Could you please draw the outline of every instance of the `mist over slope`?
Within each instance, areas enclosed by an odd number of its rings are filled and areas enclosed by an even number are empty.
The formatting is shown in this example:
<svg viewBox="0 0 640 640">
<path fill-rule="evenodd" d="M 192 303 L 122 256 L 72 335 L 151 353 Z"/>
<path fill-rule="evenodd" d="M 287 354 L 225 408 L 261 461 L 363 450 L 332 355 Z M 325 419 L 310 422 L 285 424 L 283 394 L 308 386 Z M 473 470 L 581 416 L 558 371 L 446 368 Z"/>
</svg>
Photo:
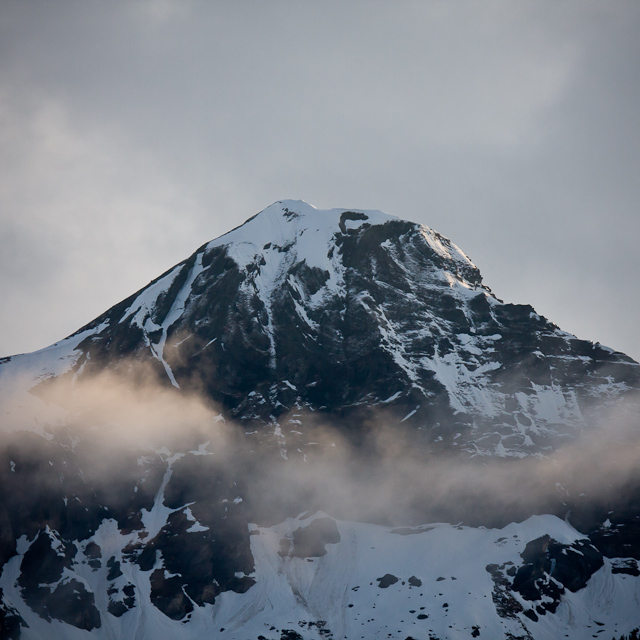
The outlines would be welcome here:
<svg viewBox="0 0 640 640">
<path fill-rule="evenodd" d="M 303 202 L 282 200 L 212 242 L 68 338 L 40 352 L 4 358 L 0 363 L 1 446 L 0 451 L 0 629 L 10 638 L 142 637 L 301 638 L 555 638 L 628 632 L 639 624 L 640 490 L 637 419 L 640 366 L 625 355 L 568 334 L 527 306 L 503 303 L 483 283 L 478 269 L 457 246 L 431 229 L 375 211 L 318 210 Z"/>
</svg>

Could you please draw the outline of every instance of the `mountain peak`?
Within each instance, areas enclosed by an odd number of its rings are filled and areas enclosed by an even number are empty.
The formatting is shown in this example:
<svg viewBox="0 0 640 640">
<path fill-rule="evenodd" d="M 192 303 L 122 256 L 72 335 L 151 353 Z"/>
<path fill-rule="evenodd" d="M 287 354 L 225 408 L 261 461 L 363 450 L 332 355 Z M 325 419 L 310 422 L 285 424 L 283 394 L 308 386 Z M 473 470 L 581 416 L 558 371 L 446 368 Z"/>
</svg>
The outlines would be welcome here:
<svg viewBox="0 0 640 640">
<path fill-rule="evenodd" d="M 382 224 L 399 218 L 375 211 L 341 209 L 321 210 L 301 200 L 282 200 L 274 203 L 229 232 L 208 243 L 207 250 L 220 246 L 234 246 L 233 257 L 239 264 L 244 266 L 257 255 L 273 248 L 283 249 L 298 243 L 297 254 L 304 256 L 308 264 L 313 263 L 319 267 L 327 267 L 327 260 L 318 253 L 330 243 L 333 236 L 343 230 L 356 228 L 364 224 Z"/>
<path fill-rule="evenodd" d="M 228 247 L 229 255 L 243 268 L 263 255 L 268 262 L 268 254 L 274 251 L 283 253 L 293 249 L 293 254 L 309 266 L 332 271 L 331 258 L 336 241 L 341 245 L 341 236 L 354 234 L 374 226 L 393 225 L 379 242 L 384 242 L 394 235 L 417 233 L 422 236 L 428 246 L 440 259 L 451 263 L 448 267 L 454 272 L 474 272 L 472 280 L 478 285 L 480 276 L 470 259 L 451 241 L 426 226 L 406 221 L 378 210 L 335 208 L 328 210 L 321 210 L 302 200 L 282 200 L 274 203 L 229 232 L 206 244 L 207 250 L 223 246 Z"/>
<path fill-rule="evenodd" d="M 112 308 L 58 346 L 65 369 L 75 375 L 144 362 L 156 368 L 160 378 L 178 388 L 203 390 L 233 419 L 275 435 L 281 445 L 304 451 L 305 443 L 297 443 L 302 413 L 324 414 L 352 429 L 367 422 L 372 411 L 384 413 L 389 422 L 414 427 L 425 447 L 455 447 L 477 455 L 530 455 L 553 449 L 554 444 L 587 426 L 593 397 L 602 398 L 601 408 L 639 386 L 640 368 L 627 357 L 567 334 L 525 305 L 504 304 L 483 284 L 479 270 L 454 243 L 430 228 L 376 211 L 353 209 L 320 210 L 302 201 L 284 200 L 274 203 L 233 230 L 207 244 L 134 295 Z M 61 364 L 49 364 L 50 375 L 59 375 Z"/>
</svg>

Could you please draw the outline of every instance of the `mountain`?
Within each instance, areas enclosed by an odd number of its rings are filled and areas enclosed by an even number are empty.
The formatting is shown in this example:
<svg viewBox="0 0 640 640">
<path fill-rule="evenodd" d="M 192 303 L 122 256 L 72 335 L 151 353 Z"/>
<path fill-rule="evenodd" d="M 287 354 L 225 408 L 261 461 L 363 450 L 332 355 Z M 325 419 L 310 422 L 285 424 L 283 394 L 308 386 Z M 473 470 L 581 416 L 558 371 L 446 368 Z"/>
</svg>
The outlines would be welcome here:
<svg viewBox="0 0 640 640">
<path fill-rule="evenodd" d="M 474 454 L 522 455 L 539 453 L 586 427 L 604 409 L 639 387 L 640 367 L 628 357 L 600 345 L 575 338 L 536 313 L 531 306 L 504 304 L 483 284 L 478 269 L 458 247 L 432 229 L 375 211 L 318 210 L 303 202 L 286 200 L 272 205 L 236 229 L 207 244 L 134 295 L 107 311 L 68 339 L 41 354 L 45 364 L 38 375 L 59 374 L 60 360 L 74 376 L 143 361 L 155 366 L 161 379 L 179 388 L 201 390 L 220 406 L 224 415 L 246 425 L 285 432 L 291 412 L 320 412 L 335 421 L 338 413 L 352 430 L 375 410 L 384 409 L 385 419 L 415 425 L 429 446 L 438 441 Z M 57 364 L 46 364 L 49 352 Z"/>
<path fill-rule="evenodd" d="M 212 634 L 221 638 L 506 638 L 608 637 L 640 627 L 640 488 L 636 450 L 640 365 L 623 354 L 566 333 L 529 306 L 502 303 L 483 282 L 478 269 L 457 246 L 430 228 L 375 211 L 335 209 L 323 212 L 301 201 L 280 201 L 212 242 L 66 339 L 41 351 L 0 360 L 0 400 L 3 439 L 0 453 L 0 629 L 6 638 L 194 638 Z"/>
</svg>

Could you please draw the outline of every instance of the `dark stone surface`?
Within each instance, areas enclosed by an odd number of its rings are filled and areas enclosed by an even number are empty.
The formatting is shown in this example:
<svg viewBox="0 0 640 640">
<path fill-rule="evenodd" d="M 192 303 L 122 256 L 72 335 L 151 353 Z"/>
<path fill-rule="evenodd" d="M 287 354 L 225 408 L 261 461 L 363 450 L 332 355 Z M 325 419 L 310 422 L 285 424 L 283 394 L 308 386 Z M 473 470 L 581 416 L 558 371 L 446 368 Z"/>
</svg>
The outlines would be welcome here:
<svg viewBox="0 0 640 640">
<path fill-rule="evenodd" d="M 640 570 L 638 567 L 638 562 L 632 558 L 627 559 L 620 559 L 612 561 L 612 574 L 624 574 L 634 576 L 640 576 Z"/>
<path fill-rule="evenodd" d="M 303 636 L 294 630 L 281 630 L 280 640 L 303 640 Z"/>
<path fill-rule="evenodd" d="M 109 569 L 107 576 L 107 581 L 112 581 L 119 577 L 123 575 L 120 566 L 120 562 L 115 560 L 115 557 L 112 556 L 107 562 L 107 566 Z"/>
<path fill-rule="evenodd" d="M 15 535 L 22 534 L 36 538 L 22 560 L 19 583 L 26 603 L 45 619 L 58 618 L 83 628 L 100 626 L 92 595 L 83 591 L 84 587 L 77 581 L 58 584 L 66 567 L 72 573 L 74 561 L 85 562 L 95 570 L 101 569 L 102 550 L 93 541 L 83 547 L 85 552 L 76 559 L 78 545 L 65 540 L 84 540 L 95 531 L 104 518 L 115 518 L 124 533 L 141 529 L 141 508 L 150 509 L 165 469 L 146 455 L 144 464 L 139 464 L 136 452 L 127 452 L 119 461 L 119 474 L 107 476 L 92 467 L 95 453 L 79 442 L 72 453 L 58 443 L 25 433 L 20 442 L 0 450 L 13 464 L 8 483 L 0 486 L 0 494 L 6 493 L 8 498 L 0 510 L 0 527 L 3 513 L 6 519 L 6 557 L 15 553 Z M 213 602 L 217 594 L 228 589 L 243 592 L 253 584 L 252 578 L 236 578 L 236 573 L 251 573 L 253 569 L 247 521 L 242 508 L 234 503 L 235 491 L 228 504 L 222 504 L 222 497 L 234 483 L 229 472 L 215 463 L 201 468 L 196 464 L 177 465 L 172 483 L 165 493 L 170 504 L 183 504 L 193 498 L 199 502 L 191 507 L 197 518 L 210 529 L 204 532 L 186 533 L 193 523 L 187 520 L 183 511 L 174 512 L 166 526 L 154 540 L 144 541 L 142 537 L 123 551 L 123 560 L 137 562 L 144 571 L 151 571 L 159 553 L 169 570 L 182 576 L 179 581 L 190 599 L 198 603 Z M 171 579 L 166 584 L 155 575 L 155 601 L 174 616 L 188 606 L 167 596 L 177 581 Z M 120 616 L 133 605 L 135 598 L 125 594 L 118 599 L 111 598 L 109 613 Z M 112 582 L 123 575 L 121 561 L 111 556 L 106 562 L 107 580 Z M 222 487 L 219 501 L 210 488 L 199 483 L 205 476 Z M 35 528 L 49 525 L 51 534 Z M 53 550 L 54 535 L 59 552 Z M 197 456 L 189 456 L 191 462 L 199 460 Z M 78 612 L 80 607 L 86 612 L 83 617 Z"/>
<path fill-rule="evenodd" d="M 102 557 L 101 548 L 94 542 L 89 542 L 84 549 L 84 553 L 87 558 L 94 559 L 98 559 Z"/>
<path fill-rule="evenodd" d="M 250 551 L 248 521 L 243 502 L 237 498 L 242 486 L 237 467 L 229 468 L 229 460 L 210 455 L 204 456 L 187 455 L 173 464 L 171 479 L 165 488 L 164 505 L 175 510 L 169 516 L 166 524 L 153 539 L 141 539 L 123 548 L 123 561 L 137 563 L 143 571 L 151 571 L 160 557 L 168 575 L 157 569 L 151 575 L 153 604 L 170 617 L 182 620 L 192 609 L 192 604 L 213 603 L 221 592 L 231 590 L 242 594 L 254 584 L 254 580 L 247 576 L 237 578 L 238 574 L 251 574 L 254 570 L 253 556 Z M 113 580 L 122 574 L 119 561 L 113 558 L 108 561 L 109 573 L 108 579 Z M 189 516 L 185 504 L 189 504 L 190 514 L 198 520 L 200 530 L 190 531 L 195 523 Z M 122 607 L 114 602 L 113 613 L 122 611 Z"/>
<path fill-rule="evenodd" d="M 155 569 L 150 577 L 151 592 L 150 596 L 152 604 L 170 618 L 176 620 L 180 620 L 193 611 L 193 604 L 183 591 L 183 586 L 179 576 L 165 577 L 165 569 Z"/>
<path fill-rule="evenodd" d="M 387 588 L 392 585 L 396 584 L 400 579 L 391 574 L 388 573 L 381 577 L 376 579 L 379 582 L 378 587 L 383 589 Z"/>
<path fill-rule="evenodd" d="M 294 531 L 292 535 L 292 549 L 287 553 L 291 557 L 305 558 L 312 557 L 320 557 L 326 555 L 326 544 L 337 544 L 340 540 L 340 535 L 337 528 L 336 522 L 330 518 L 319 518 L 314 520 L 306 527 L 301 527 Z"/>
<path fill-rule="evenodd" d="M 117 601 L 110 600 L 107 606 L 108 613 L 109 613 L 115 617 L 120 617 L 130 609 L 121 601 Z"/>
<path fill-rule="evenodd" d="M 578 540 L 571 545 L 560 544 L 547 534 L 527 543 L 521 555 L 523 563 L 517 570 L 514 566 L 491 564 L 486 567 L 494 582 L 493 598 L 498 614 L 503 617 L 516 617 L 521 613 L 533 621 L 537 621 L 539 615 L 555 612 L 566 589 L 575 592 L 585 587 L 591 577 L 604 564 L 601 553 L 587 540 Z M 511 595 L 513 590 L 532 603 L 532 608 L 526 609 Z"/>
<path fill-rule="evenodd" d="M 76 553 L 76 548 L 72 545 L 60 543 L 61 548 L 54 550 L 52 542 L 52 535 L 45 532 L 40 532 L 25 553 L 20 566 L 20 575 L 19 584 L 24 590 L 42 584 L 52 584 L 61 579 L 64 567 L 70 568 L 72 559 Z"/>
<path fill-rule="evenodd" d="M 78 628 L 90 631 L 101 626 L 100 615 L 95 605 L 94 594 L 86 591 L 84 585 L 76 580 L 72 579 L 67 582 L 59 583 L 54 590 L 46 600 L 46 611 L 49 616 Z"/>
<path fill-rule="evenodd" d="M 54 533 L 40 532 L 25 554 L 21 563 L 18 582 L 24 600 L 32 610 L 46 620 L 57 619 L 81 629 L 90 630 L 101 626 L 100 614 L 95 606 L 93 593 L 87 592 L 83 584 L 74 579 L 61 581 L 63 570 L 72 568 L 72 561 L 77 551 L 75 545 L 58 539 L 53 543 Z"/>
<path fill-rule="evenodd" d="M 23 619 L 15 609 L 4 601 L 3 591 L 0 587 L 0 637 L 3 640 L 18 640 L 20 637 L 21 629 L 28 626 Z"/>
<path fill-rule="evenodd" d="M 575 592 L 585 587 L 589 579 L 604 564 L 601 553 L 587 540 L 579 540 L 569 546 L 561 544 L 546 535 L 528 543 L 521 556 L 524 563 L 517 571 L 512 586 L 527 600 L 539 600 L 543 594 L 557 600 L 565 588 Z"/>
<path fill-rule="evenodd" d="M 503 572 L 506 565 L 489 564 L 486 567 L 487 572 L 491 575 L 494 585 L 492 592 L 492 599 L 497 612 L 500 617 L 507 618 L 517 618 L 519 614 L 523 611 L 522 605 L 515 599 L 511 593 L 512 586 L 511 581 L 506 578 Z"/>
<path fill-rule="evenodd" d="M 563 586 L 571 591 L 576 592 L 585 587 L 593 574 L 604 565 L 602 554 L 587 540 L 579 540 L 570 546 L 562 545 L 558 543 L 550 544 L 549 553 L 551 560 L 555 562 L 555 568 L 552 572 L 552 577 L 559 581 Z"/>
<path fill-rule="evenodd" d="M 121 590 L 116 587 L 110 587 L 107 591 L 109 598 L 109 604 L 107 605 L 107 609 L 110 614 L 118 618 L 135 607 L 136 601 L 136 589 L 131 583 L 127 583 Z"/>
</svg>

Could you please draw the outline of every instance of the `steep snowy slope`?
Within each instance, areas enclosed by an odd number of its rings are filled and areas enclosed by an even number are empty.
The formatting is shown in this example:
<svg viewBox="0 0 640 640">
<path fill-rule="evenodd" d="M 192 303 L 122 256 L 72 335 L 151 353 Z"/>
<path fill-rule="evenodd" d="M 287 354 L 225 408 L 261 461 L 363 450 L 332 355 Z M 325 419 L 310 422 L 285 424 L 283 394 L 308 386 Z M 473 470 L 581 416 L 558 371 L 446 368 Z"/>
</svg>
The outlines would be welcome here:
<svg viewBox="0 0 640 640">
<path fill-rule="evenodd" d="M 577 531 L 553 516 L 537 517 L 498 530 L 476 529 L 440 524 L 419 528 L 396 530 L 369 524 L 335 521 L 321 513 L 309 518 L 291 519 L 271 528 L 252 527 L 251 548 L 255 560 L 254 585 L 244 595 L 226 591 L 215 603 L 192 609 L 182 620 L 173 620 L 151 605 L 147 575 L 136 565 L 118 564 L 121 569 L 109 583 L 113 594 L 129 585 L 140 601 L 127 614 L 104 616 L 102 625 L 88 633 L 57 621 L 48 623 L 24 606 L 19 612 L 30 628 L 25 635 L 35 640 L 88 638 L 189 639 L 209 637 L 231 640 L 250 638 L 295 639 L 452 638 L 534 638 L 538 640 L 606 638 L 628 632 L 637 624 L 640 601 L 640 582 L 598 558 L 585 571 L 574 560 L 593 548 Z M 102 588 L 112 570 L 105 561 L 107 553 L 121 559 L 121 548 L 132 536 L 121 536 L 114 521 L 105 521 L 93 540 L 102 543 L 103 559 L 75 565 L 68 575 L 94 591 L 98 607 L 105 610 L 110 600 Z M 510 575 L 524 575 L 532 565 L 523 559 L 528 550 L 550 544 L 556 546 L 552 560 L 557 578 L 544 574 L 542 593 L 529 593 L 524 582 L 520 592 L 506 589 Z M 315 528 L 313 543 L 297 553 L 282 551 L 283 543 Z M 18 555 L 8 563 L 2 582 L 19 581 L 19 567 L 24 556 Z M 587 587 L 578 589 L 571 581 L 593 576 Z M 8 586 L 6 596 L 20 601 L 19 588 Z"/>
</svg>

